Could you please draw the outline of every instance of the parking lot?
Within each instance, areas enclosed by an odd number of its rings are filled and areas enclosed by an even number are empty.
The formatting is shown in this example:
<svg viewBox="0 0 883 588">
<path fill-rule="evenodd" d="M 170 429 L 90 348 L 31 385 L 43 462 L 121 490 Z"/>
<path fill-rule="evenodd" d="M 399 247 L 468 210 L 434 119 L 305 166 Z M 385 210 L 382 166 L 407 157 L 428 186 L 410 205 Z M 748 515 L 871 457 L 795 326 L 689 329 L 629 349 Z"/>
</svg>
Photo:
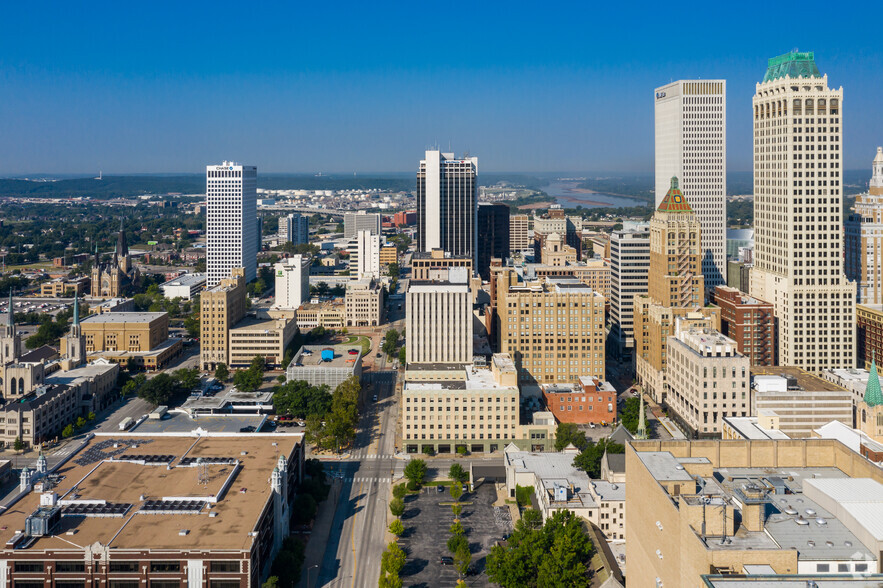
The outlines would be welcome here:
<svg viewBox="0 0 883 588">
<path fill-rule="evenodd" d="M 458 574 L 452 565 L 441 565 L 441 557 L 451 555 L 447 550 L 446 543 L 451 534 L 449 529 L 454 520 L 451 506 L 440 504 L 452 502 L 448 491 L 437 492 L 435 487 L 427 487 L 418 495 L 411 495 L 406 498 L 406 509 L 402 519 L 406 530 L 402 537 L 402 546 L 407 555 L 407 561 L 400 575 L 404 587 L 425 588 L 440 586 L 455 586 Z M 484 574 L 487 555 L 495 543 L 511 532 L 512 527 L 507 508 L 496 512 L 493 503 L 497 497 L 493 483 L 485 483 L 477 488 L 475 492 L 466 492 L 460 500 L 464 503 L 461 521 L 471 548 L 473 573 L 465 578 L 467 585 L 475 587 L 490 587 L 490 583 Z"/>
</svg>

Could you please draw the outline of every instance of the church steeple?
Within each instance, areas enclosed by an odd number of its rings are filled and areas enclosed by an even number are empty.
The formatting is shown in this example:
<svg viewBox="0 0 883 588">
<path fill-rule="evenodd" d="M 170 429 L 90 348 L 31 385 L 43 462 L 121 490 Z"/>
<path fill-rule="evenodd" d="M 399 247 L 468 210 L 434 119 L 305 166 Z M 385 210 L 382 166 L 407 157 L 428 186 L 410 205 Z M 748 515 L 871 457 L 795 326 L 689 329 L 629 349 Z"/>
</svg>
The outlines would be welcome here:
<svg viewBox="0 0 883 588">
<path fill-rule="evenodd" d="M 73 326 L 79 326 L 79 313 L 78 294 L 79 293 L 75 292 L 75 296 L 73 308 Z"/>
<path fill-rule="evenodd" d="M 9 293 L 9 297 L 7 309 L 7 327 L 14 330 L 14 314 L 13 297 L 12 288 L 10 288 Z"/>
<path fill-rule="evenodd" d="M 124 228 L 123 219 L 121 216 L 120 223 L 120 228 L 118 236 L 117 252 L 120 257 L 126 257 L 129 253 Z"/>
<path fill-rule="evenodd" d="M 871 407 L 883 404 L 883 393 L 881 393 L 881 388 L 875 360 L 873 357 L 868 381 L 863 399 L 866 404 Z"/>
</svg>

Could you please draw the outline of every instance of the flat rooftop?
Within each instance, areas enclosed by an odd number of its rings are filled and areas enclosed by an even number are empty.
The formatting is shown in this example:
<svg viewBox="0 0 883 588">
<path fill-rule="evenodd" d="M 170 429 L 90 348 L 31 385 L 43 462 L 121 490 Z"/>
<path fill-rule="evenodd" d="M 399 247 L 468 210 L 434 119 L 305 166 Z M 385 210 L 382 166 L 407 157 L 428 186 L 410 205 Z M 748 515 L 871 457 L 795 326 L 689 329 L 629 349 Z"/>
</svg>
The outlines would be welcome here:
<svg viewBox="0 0 883 588">
<path fill-rule="evenodd" d="M 229 405 L 251 406 L 271 404 L 273 394 L 272 390 L 248 392 L 241 391 L 233 387 L 225 387 L 224 389 L 213 395 L 190 396 L 181 407 L 186 410 L 217 410 Z"/>
<path fill-rule="evenodd" d="M 703 576 L 703 580 L 707 588 L 806 588 L 811 585 L 817 588 L 879 588 L 883 583 L 883 574 L 861 575 L 765 575 L 749 575 Z"/>
<path fill-rule="evenodd" d="M 96 436 L 68 461 L 55 471 L 61 478 L 54 490 L 64 508 L 61 522 L 53 535 L 38 538 L 26 551 L 84 549 L 97 541 L 109 548 L 134 549 L 251 550 L 254 539 L 249 534 L 253 531 L 271 494 L 269 479 L 280 454 L 289 457 L 302 435 L 276 433 L 204 437 L 155 435 L 139 432 Z M 40 493 L 33 492 L 12 504 L 0 516 L 0 540 L 7 543 L 19 529 L 25 529 L 25 519 L 39 507 Z M 117 516 L 64 515 L 65 510 L 74 511 L 82 501 L 91 501 L 117 512 Z M 205 479 L 201 481 L 195 458 L 209 459 Z M 185 528 L 189 533 L 179 534 Z"/>
<path fill-rule="evenodd" d="M 791 377 L 797 379 L 797 385 L 802 389 L 806 391 L 845 391 L 845 389 L 831 382 L 811 374 L 798 367 L 792 366 L 752 366 L 750 369 L 751 376 L 770 376 Z"/>
<path fill-rule="evenodd" d="M 334 345 L 326 346 L 317 345 L 313 346 L 302 346 L 288 368 L 295 367 L 340 368 L 353 369 L 355 361 L 360 358 L 362 351 L 361 346 L 351 345 Z M 332 349 L 334 353 L 334 358 L 330 361 L 323 361 L 321 352 L 327 349 Z M 350 354 L 350 351 L 355 351 L 355 354 Z"/>
<path fill-rule="evenodd" d="M 95 314 L 81 319 L 81 323 L 112 323 L 116 324 L 123 323 L 149 323 L 162 317 L 168 314 L 164 312 L 112 312 L 110 313 Z"/>
<path fill-rule="evenodd" d="M 170 433 L 190 433 L 199 429 L 212 433 L 239 433 L 242 428 L 253 426 L 257 431 L 266 419 L 266 415 L 237 414 L 223 415 L 191 415 L 179 412 L 169 412 L 167 418 L 159 419 L 145 419 L 138 425 L 129 430 L 141 434 Z"/>
<path fill-rule="evenodd" d="M 162 284 L 160 286 L 184 286 L 188 287 L 197 286 L 206 282 L 206 274 L 202 273 L 195 273 L 191 274 L 184 274 Z"/>
<path fill-rule="evenodd" d="M 776 439 L 789 439 L 788 435 L 777 429 L 771 429 L 761 428 L 758 424 L 758 417 L 725 417 L 724 421 L 745 438 L 749 440 Z"/>
<path fill-rule="evenodd" d="M 277 324 L 281 321 L 277 319 L 246 317 L 237 322 L 231 329 L 231 332 L 240 331 L 275 331 L 281 328 Z"/>
<path fill-rule="evenodd" d="M 517 386 L 500 385 L 496 380 L 491 369 L 487 368 L 475 368 L 471 366 L 463 368 L 464 379 L 449 381 L 405 381 L 404 390 L 409 392 L 426 391 L 463 390 L 467 391 L 482 390 L 508 390 L 513 389 L 517 390 Z"/>
</svg>

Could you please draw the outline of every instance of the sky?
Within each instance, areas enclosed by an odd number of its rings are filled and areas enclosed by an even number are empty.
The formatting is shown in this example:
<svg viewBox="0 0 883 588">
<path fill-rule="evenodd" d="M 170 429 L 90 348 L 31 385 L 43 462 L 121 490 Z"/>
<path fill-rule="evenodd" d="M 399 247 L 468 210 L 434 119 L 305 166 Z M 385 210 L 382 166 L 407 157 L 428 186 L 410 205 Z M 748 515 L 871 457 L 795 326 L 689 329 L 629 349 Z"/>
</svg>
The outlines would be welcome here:
<svg viewBox="0 0 883 588">
<path fill-rule="evenodd" d="M 325 2 L 5 2 L 0 25 L 0 175 L 48 173 L 203 173 L 205 165 L 228 159 L 256 166 L 259 172 L 402 172 L 415 170 L 424 150 L 433 147 L 479 156 L 479 171 L 510 172 L 573 171 L 606 172 L 653 172 L 653 93 L 655 88 L 676 79 L 725 78 L 728 84 L 728 169 L 751 171 L 751 99 L 770 58 L 795 48 L 815 52 L 817 65 L 833 87 L 843 87 L 844 166 L 848 169 L 869 168 L 877 145 L 883 145 L 883 43 L 867 3 L 843 2 L 762 3 L 664 2 Z"/>
</svg>

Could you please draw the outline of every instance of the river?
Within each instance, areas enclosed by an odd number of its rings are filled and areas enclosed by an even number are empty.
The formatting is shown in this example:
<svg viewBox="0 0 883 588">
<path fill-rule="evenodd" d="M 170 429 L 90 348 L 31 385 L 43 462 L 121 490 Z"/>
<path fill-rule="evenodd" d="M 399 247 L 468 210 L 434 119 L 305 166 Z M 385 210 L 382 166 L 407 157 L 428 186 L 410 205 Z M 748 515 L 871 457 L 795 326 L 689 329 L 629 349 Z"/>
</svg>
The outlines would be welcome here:
<svg viewBox="0 0 883 588">
<path fill-rule="evenodd" d="M 554 181 L 542 189 L 564 208 L 575 208 L 580 205 L 584 208 L 650 206 L 648 202 L 638 199 L 597 192 L 589 192 L 577 191 L 578 182 L 568 182 Z"/>
</svg>

